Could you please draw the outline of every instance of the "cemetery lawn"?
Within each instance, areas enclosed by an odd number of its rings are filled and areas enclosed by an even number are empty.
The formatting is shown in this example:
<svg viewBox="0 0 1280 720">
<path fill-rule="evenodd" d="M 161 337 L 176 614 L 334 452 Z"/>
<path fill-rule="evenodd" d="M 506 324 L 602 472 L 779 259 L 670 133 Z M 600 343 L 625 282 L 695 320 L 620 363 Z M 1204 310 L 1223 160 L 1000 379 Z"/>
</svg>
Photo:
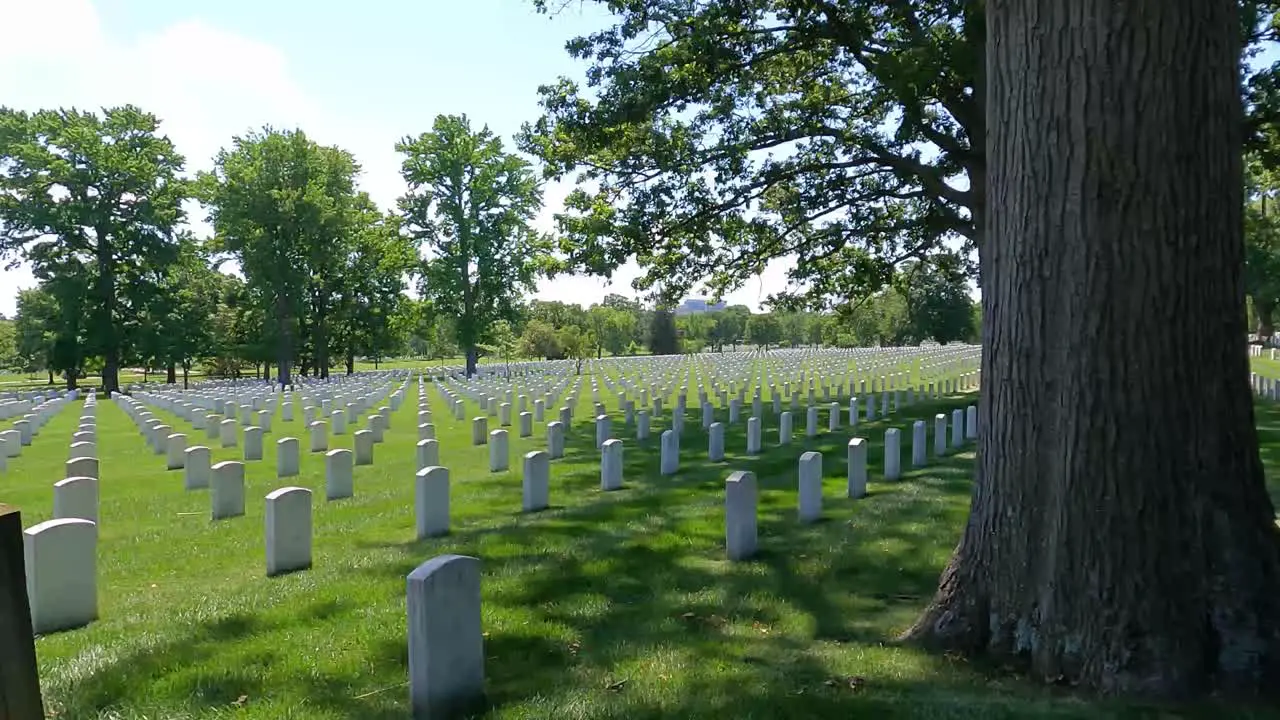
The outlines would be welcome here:
<svg viewBox="0 0 1280 720">
<path fill-rule="evenodd" d="M 322 455 L 307 453 L 300 412 L 290 424 L 275 416 L 263 462 L 246 463 L 247 515 L 211 524 L 207 491 L 183 491 L 181 471 L 167 471 L 122 410 L 106 401 L 98 409 L 101 487 L 98 622 L 36 640 L 49 717 L 112 720 L 195 718 L 408 718 L 405 577 L 417 564 L 445 552 L 481 558 L 487 685 L 492 718 L 981 718 L 1276 717 L 1262 708 L 1214 703 L 1163 714 L 1167 708 L 1082 697 L 1026 681 L 1010 673 L 894 646 L 891 641 L 927 603 L 963 524 L 969 503 L 971 448 L 891 484 L 880 482 L 884 428 L 902 427 L 904 468 L 910 468 L 910 421 L 973 402 L 971 395 L 904 408 L 889 422 L 862 422 L 856 434 L 869 439 L 870 495 L 855 502 L 844 497 L 847 424 L 834 431 L 806 440 L 801 409 L 791 447 L 777 447 L 777 422 L 766 409 L 763 456 L 745 457 L 745 423 L 728 426 L 726 463 L 706 462 L 706 439 L 691 401 L 677 477 L 659 476 L 657 442 L 666 418 L 643 447 L 617 418 L 613 432 L 625 442 L 625 489 L 601 493 L 589 390 L 582 392 L 564 459 L 552 461 L 551 510 L 521 515 L 521 455 L 544 446 L 543 422 L 524 440 L 511 427 L 511 472 L 488 473 L 487 448 L 469 446 L 470 424 L 450 419 L 435 388 L 428 384 L 443 464 L 452 470 L 452 536 L 414 542 L 415 381 L 372 465 L 355 468 L 355 498 L 325 503 Z M 56 416 L 0 479 L 0 501 L 21 507 L 27 527 L 52 515 L 52 481 L 61 478 L 78 404 Z M 277 578 L 264 577 L 263 498 L 271 489 L 292 484 L 314 490 L 314 568 Z M 759 476 L 761 552 L 756 560 L 730 564 L 724 558 L 723 481 L 731 469 L 753 470 Z M 825 455 L 825 521 L 808 527 L 796 523 L 796 460 L 805 448 Z M 1280 409 L 1260 403 L 1259 425 L 1271 488 L 1280 486 Z M 302 476 L 277 481 L 273 441 L 289 435 L 303 439 Z M 209 442 L 178 418 L 152 409 L 197 445 Z M 239 458 L 239 449 L 213 448 L 214 461 Z M 351 434 L 332 438 L 330 447 L 352 447 Z"/>
</svg>

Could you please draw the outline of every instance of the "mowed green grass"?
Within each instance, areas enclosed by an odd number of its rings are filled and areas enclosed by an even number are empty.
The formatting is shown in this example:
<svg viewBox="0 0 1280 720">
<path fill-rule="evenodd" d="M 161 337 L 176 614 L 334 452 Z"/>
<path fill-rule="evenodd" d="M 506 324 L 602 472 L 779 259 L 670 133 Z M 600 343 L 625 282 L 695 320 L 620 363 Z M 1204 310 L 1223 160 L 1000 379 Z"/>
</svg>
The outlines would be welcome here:
<svg viewBox="0 0 1280 720">
<path fill-rule="evenodd" d="M 100 619 L 88 627 L 39 638 L 37 644 L 46 702 L 54 717 L 126 720 L 192 718 L 407 718 L 405 577 L 416 565 L 444 552 L 480 557 L 489 718 L 889 718 L 1164 717 L 1162 707 L 1091 700 L 1050 691 L 1007 674 L 985 674 L 959 660 L 898 648 L 890 642 L 926 604 L 963 524 L 969 503 L 971 448 L 893 483 L 881 482 L 883 433 L 888 426 L 903 430 L 903 469 L 910 469 L 910 421 L 973 403 L 972 395 L 916 404 L 890 418 L 828 433 L 806 440 L 802 408 L 791 446 L 777 447 L 777 424 L 766 395 L 765 455 L 745 457 L 745 422 L 728 427 L 726 462 L 709 463 L 693 387 L 677 477 L 658 475 L 658 434 L 670 424 L 670 413 L 655 421 L 653 439 L 639 444 L 617 418 L 614 433 L 625 441 L 625 490 L 601 493 L 588 381 L 585 377 L 565 457 L 552 463 L 551 510 L 521 515 L 521 455 L 544 446 L 544 423 L 526 440 L 512 434 L 511 472 L 488 473 L 487 448 L 470 446 L 470 423 L 451 419 L 436 389 L 428 384 L 443 464 L 451 468 L 453 533 L 447 538 L 413 541 L 416 380 L 372 465 L 355 469 L 355 498 L 325 503 L 322 456 L 303 452 L 301 477 L 277 480 L 273 441 L 291 434 L 307 445 L 299 411 L 291 424 L 275 416 L 264 460 L 247 464 L 247 515 L 210 523 L 207 491 L 183 491 L 181 471 L 166 471 L 122 409 L 103 401 L 97 413 L 102 485 L 99 561 Z M 22 507 L 25 525 L 48 519 L 79 405 L 63 410 L 0 478 L 0 501 Z M 314 568 L 282 577 L 265 578 L 263 496 L 291 483 L 314 490 Z M 733 469 L 753 470 L 760 480 L 760 555 L 748 563 L 727 563 L 723 547 L 723 482 Z M 803 527 L 796 522 L 796 460 L 805 449 L 824 453 L 825 521 Z M 844 498 L 846 442 L 855 433 L 870 440 L 870 496 L 856 501 Z M 1280 467 L 1280 412 L 1268 405 L 1259 409 L 1269 468 Z M 1178 715 L 1265 717 L 1263 709 L 1210 706 Z M 214 448 L 214 460 L 237 459 L 241 450 Z M 204 435 L 159 412 L 198 443 Z M 617 397 L 601 384 L 601 400 L 612 409 Z M 352 447 L 348 435 L 331 439 L 331 447 Z"/>
<path fill-rule="evenodd" d="M 47 373 L 24 373 L 0 372 L 0 392 L 8 392 L 20 390 L 39 390 L 49 387 L 60 389 L 65 388 L 65 379 L 56 375 L 54 385 L 49 385 Z M 353 368 L 358 372 L 380 369 L 384 370 L 421 368 L 428 367 L 434 368 L 442 365 L 461 365 L 464 359 L 459 357 L 431 361 L 429 364 L 422 360 L 394 359 L 377 363 L 369 361 L 357 361 Z M 165 371 L 145 373 L 129 370 L 120 372 L 120 381 L 122 385 L 134 383 L 164 383 L 166 379 Z M 97 375 L 91 375 L 80 380 L 78 384 L 83 388 L 101 387 L 101 378 Z M 193 371 L 189 376 L 190 382 L 194 383 L 206 379 L 200 371 Z M 332 374 L 338 376 L 345 373 L 345 364 L 339 363 L 332 368 Z M 244 371 L 245 377 L 253 377 L 253 368 L 249 367 Z M 182 375 L 180 369 L 177 375 L 177 382 L 181 385 Z"/>
</svg>

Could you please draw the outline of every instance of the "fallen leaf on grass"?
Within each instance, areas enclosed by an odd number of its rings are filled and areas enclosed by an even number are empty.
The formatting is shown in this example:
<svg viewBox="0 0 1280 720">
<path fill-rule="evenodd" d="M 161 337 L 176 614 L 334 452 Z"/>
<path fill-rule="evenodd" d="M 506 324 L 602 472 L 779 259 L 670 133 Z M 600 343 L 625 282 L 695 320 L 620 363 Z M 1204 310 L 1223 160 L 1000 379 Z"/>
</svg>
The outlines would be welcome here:
<svg viewBox="0 0 1280 720">
<path fill-rule="evenodd" d="M 624 686 L 628 681 L 627 679 L 623 679 L 607 683 L 605 687 L 608 690 L 612 691 L 617 692 L 621 691 Z"/>
<path fill-rule="evenodd" d="M 234 707 L 240 708 L 244 707 L 247 703 L 249 699 L 247 695 L 240 695 L 236 700 L 231 703 Z"/>
</svg>

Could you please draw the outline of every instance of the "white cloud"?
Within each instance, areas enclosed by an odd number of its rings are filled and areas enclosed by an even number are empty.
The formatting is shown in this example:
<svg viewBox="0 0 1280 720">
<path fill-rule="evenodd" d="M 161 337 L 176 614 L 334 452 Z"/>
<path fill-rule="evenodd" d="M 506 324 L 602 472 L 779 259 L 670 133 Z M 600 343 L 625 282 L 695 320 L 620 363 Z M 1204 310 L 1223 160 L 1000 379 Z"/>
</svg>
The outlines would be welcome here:
<svg viewBox="0 0 1280 720">
<path fill-rule="evenodd" d="M 364 168 L 361 184 L 382 206 L 390 208 L 403 189 L 393 144 L 406 130 L 380 122 L 375 111 L 327 106 L 306 93 L 292 75 L 288 57 L 276 47 L 193 19 L 171 24 L 160 31 L 125 42 L 105 34 L 96 8 L 90 0 L 0 0 L 0 27 L 5 27 L 5 42 L 0 44 L 0 99 L 9 106 L 31 110 L 48 107 L 96 108 L 131 103 L 156 114 L 193 171 L 208 168 L 213 154 L 235 135 L 267 125 L 287 128 L 300 127 L 320 142 L 338 144 L 354 153 Z M 633 296 L 629 281 L 640 272 L 633 264 L 620 269 L 611 284 L 595 278 L 561 278 L 540 286 L 537 297 L 590 304 L 611 291 Z M 775 263 L 757 280 L 727 299 L 756 308 L 759 300 L 783 287 L 787 263 Z M 35 285 L 28 269 L 0 270 L 0 313 L 13 314 L 17 290 Z M 560 208 L 567 186 L 548 187 L 547 206 L 538 224 L 550 230 L 552 214 Z M 201 217 L 192 217 L 198 231 L 205 229 Z M 46 41 L 51 35 L 59 39 L 54 46 Z"/>
</svg>

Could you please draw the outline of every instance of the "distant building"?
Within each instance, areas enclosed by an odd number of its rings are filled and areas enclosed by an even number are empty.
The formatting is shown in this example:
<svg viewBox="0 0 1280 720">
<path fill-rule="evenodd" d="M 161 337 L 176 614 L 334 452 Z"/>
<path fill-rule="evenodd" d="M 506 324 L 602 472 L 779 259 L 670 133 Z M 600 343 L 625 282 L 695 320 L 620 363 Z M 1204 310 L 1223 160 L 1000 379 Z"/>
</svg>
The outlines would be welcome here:
<svg viewBox="0 0 1280 720">
<path fill-rule="evenodd" d="M 674 314 L 678 316 L 710 312 L 722 311 L 728 306 L 723 302 L 711 304 L 704 298 L 687 298 L 675 309 Z"/>
</svg>

